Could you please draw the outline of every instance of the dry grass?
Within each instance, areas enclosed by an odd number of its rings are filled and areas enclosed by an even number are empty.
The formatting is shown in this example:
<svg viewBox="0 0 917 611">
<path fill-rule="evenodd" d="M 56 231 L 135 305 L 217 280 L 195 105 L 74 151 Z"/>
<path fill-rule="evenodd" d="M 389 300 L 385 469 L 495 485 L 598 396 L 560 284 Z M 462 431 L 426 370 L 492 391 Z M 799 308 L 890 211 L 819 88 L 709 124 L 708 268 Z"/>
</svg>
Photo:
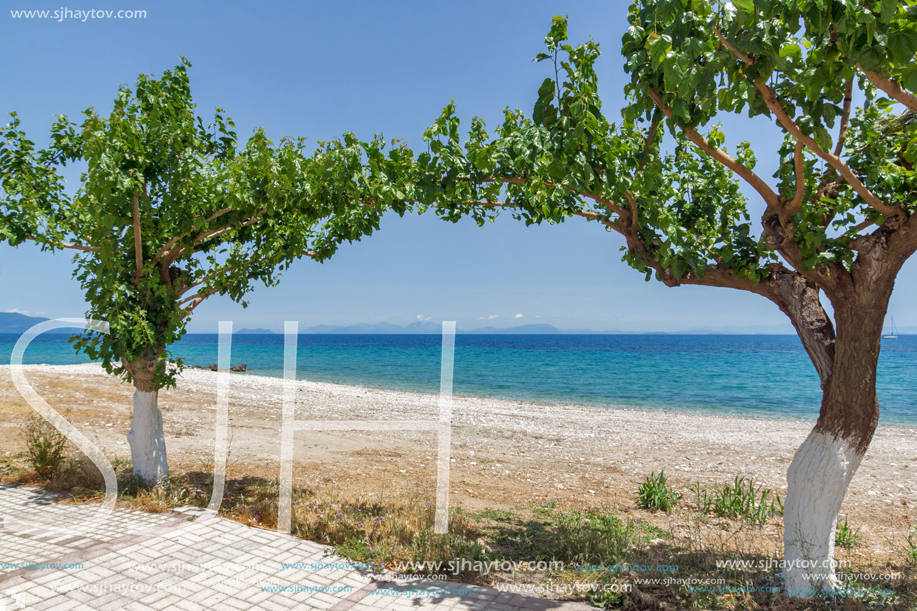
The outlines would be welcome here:
<svg viewBox="0 0 917 611">
<path fill-rule="evenodd" d="M 486 562 L 548 560 L 564 562 L 563 570 L 482 573 L 470 570 L 449 571 L 449 579 L 494 586 L 507 583 L 570 585 L 614 583 L 631 588 L 626 593 L 602 595 L 570 594 L 567 598 L 591 600 L 595 605 L 626 609 L 708 609 L 798 611 L 805 609 L 832 611 L 913 609 L 917 603 L 915 560 L 908 557 L 906 541 L 899 542 L 899 556 L 879 559 L 844 551 L 840 559 L 851 561 L 843 573 L 901 573 L 899 578 L 889 581 L 856 579 L 848 585 L 863 592 L 843 598 L 802 603 L 763 589 L 779 587 L 777 563 L 781 552 L 781 530 L 776 520 L 763 527 L 739 520 L 704 515 L 695 507 L 682 506 L 663 518 L 635 509 L 625 518 L 610 508 L 569 509 L 538 501 L 516 508 L 466 511 L 457 506 L 450 513 L 450 535 L 434 535 L 434 490 L 431 485 L 389 489 L 349 484 L 344 479 L 311 477 L 316 484 L 294 490 L 293 531 L 297 536 L 333 545 L 338 555 L 379 570 L 395 568 L 398 562 L 447 562 L 457 559 Z M 171 474 L 169 482 L 151 489 L 132 482 L 130 461 L 118 461 L 119 505 L 157 513 L 185 505 L 204 507 L 209 502 L 212 486 L 211 464 L 204 462 Z M 255 527 L 276 529 L 279 481 L 257 475 L 257 470 L 233 466 L 220 515 Z M 101 476 L 88 461 L 69 456 L 66 467 L 51 480 L 42 480 L 29 468 L 22 453 L 0 460 L 0 481 L 42 487 L 67 494 L 70 502 L 97 502 L 103 496 Z M 767 570 L 717 566 L 723 560 L 772 563 Z M 720 591 L 705 591 L 697 586 L 708 580 L 719 580 Z M 889 588 L 894 594 L 885 597 L 864 592 L 870 588 Z M 678 566 L 676 571 L 655 572 L 635 567 Z M 605 571 L 584 571 L 582 565 L 605 566 Z M 668 584 L 648 580 L 674 578 Z"/>
</svg>

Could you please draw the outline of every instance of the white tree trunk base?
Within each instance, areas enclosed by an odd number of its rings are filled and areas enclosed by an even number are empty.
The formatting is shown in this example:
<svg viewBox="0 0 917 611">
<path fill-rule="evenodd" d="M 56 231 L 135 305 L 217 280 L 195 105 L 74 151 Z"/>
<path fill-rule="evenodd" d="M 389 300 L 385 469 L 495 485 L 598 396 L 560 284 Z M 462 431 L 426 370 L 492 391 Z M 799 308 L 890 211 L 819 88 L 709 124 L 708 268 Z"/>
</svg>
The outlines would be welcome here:
<svg viewBox="0 0 917 611">
<path fill-rule="evenodd" d="M 839 588 L 835 573 L 835 532 L 838 514 L 849 484 L 862 459 L 862 454 L 847 441 L 824 433 L 813 431 L 797 451 L 787 473 L 788 486 L 784 512 L 784 561 L 783 574 L 787 595 L 798 598 L 810 598 L 820 591 Z"/>
<path fill-rule="evenodd" d="M 133 474 L 152 486 L 169 476 L 161 412 L 158 408 L 158 393 L 136 390 L 133 397 L 133 408 L 132 427 L 127 437 L 130 444 L 133 464 Z"/>
</svg>

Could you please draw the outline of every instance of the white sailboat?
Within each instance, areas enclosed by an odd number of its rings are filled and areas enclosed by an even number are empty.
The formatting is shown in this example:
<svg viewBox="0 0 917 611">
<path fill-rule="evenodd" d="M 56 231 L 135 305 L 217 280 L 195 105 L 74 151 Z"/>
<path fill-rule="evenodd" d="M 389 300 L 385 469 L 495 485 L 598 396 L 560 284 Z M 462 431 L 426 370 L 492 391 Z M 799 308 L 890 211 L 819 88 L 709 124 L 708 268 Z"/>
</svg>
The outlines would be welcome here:
<svg viewBox="0 0 917 611">
<path fill-rule="evenodd" d="M 882 335 L 884 339 L 898 339 L 898 335 L 897 330 L 895 326 L 893 316 L 891 316 L 891 330 L 886 335 Z"/>
</svg>

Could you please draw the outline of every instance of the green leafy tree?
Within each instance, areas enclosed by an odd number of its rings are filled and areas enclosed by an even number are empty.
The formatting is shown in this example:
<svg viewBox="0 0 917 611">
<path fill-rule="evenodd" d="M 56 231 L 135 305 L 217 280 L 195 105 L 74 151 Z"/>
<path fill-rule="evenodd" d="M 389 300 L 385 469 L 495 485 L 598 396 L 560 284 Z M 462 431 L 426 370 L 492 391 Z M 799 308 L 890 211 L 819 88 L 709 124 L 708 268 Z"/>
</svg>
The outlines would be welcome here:
<svg viewBox="0 0 917 611">
<path fill-rule="evenodd" d="M 818 422 L 789 467 L 785 515 L 785 584 L 791 595 L 806 596 L 806 591 L 836 585 L 833 560 L 835 523 L 848 485 L 874 435 L 879 413 L 875 385 L 883 322 L 896 275 L 917 246 L 914 160 L 917 156 L 917 66 L 917 6 L 914 1 L 742 0 L 724 3 L 701 0 L 642 0 L 629 8 L 630 28 L 623 39 L 623 53 L 631 79 L 619 127 L 604 116 L 595 67 L 600 48 L 595 42 L 567 45 L 567 19 L 556 16 L 546 40 L 547 50 L 534 59 L 553 63 L 530 116 L 507 109 L 503 123 L 491 135 L 476 117 L 463 142 L 452 104 L 425 134 L 430 150 L 419 155 L 414 197 L 451 222 L 469 214 L 481 224 L 503 211 L 527 223 L 558 223 L 575 215 L 623 237 L 626 263 L 669 286 L 698 285 L 743 290 L 769 299 L 790 318 L 821 379 L 823 398 Z M 772 129 L 783 137 L 777 172 L 770 181 L 755 172 L 756 157 L 747 141 L 728 153 L 722 128 L 712 121 L 722 112 L 770 117 Z M 753 222 L 741 183 L 763 203 L 764 214 Z M 823 308 L 823 297 L 833 306 L 833 317 Z M 771 381 L 775 393 L 780 393 L 780 380 Z M 853 97 L 863 102 L 854 110 Z"/>
<path fill-rule="evenodd" d="M 47 251 L 76 250 L 74 274 L 84 290 L 91 318 L 110 323 L 110 335 L 92 334 L 73 337 L 74 346 L 135 386 L 133 422 L 129 436 L 135 475 L 152 483 L 168 474 L 161 413 L 157 404 L 158 389 L 174 386 L 183 363 L 169 353 L 169 346 L 184 335 L 189 316 L 208 296 L 225 295 L 245 306 L 244 296 L 259 282 L 271 287 L 279 281 L 279 273 L 301 256 L 324 262 L 343 242 L 357 240 L 378 228 L 382 213 L 394 202 L 386 172 L 409 159 L 398 146 L 385 154 L 382 139 L 361 143 L 350 133 L 307 154 L 304 139 L 284 139 L 274 145 L 259 128 L 241 148 L 232 121 L 218 109 L 210 126 L 194 113 L 186 60 L 158 79 L 140 75 L 134 89 L 121 88 L 107 119 L 89 107 L 80 126 L 62 116 L 53 124 L 49 147 L 40 150 L 23 134 L 18 117 L 0 131 L 0 238 L 15 246 L 31 240 Z M 83 168 L 80 187 L 73 196 L 66 193 L 61 167 L 76 162 Z"/>
</svg>

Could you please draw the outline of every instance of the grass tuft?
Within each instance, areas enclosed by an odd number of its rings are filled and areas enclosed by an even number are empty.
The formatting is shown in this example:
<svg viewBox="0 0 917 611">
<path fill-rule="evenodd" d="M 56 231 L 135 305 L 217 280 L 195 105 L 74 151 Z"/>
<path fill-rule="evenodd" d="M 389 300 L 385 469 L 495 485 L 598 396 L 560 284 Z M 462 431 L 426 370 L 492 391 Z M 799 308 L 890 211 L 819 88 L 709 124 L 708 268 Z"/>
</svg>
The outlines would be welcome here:
<svg viewBox="0 0 917 611">
<path fill-rule="evenodd" d="M 846 515 L 843 523 L 838 522 L 835 534 L 835 545 L 849 550 L 859 546 L 861 542 L 860 528 L 854 529 L 848 525 Z"/>
<path fill-rule="evenodd" d="M 756 487 L 753 478 L 748 479 L 737 475 L 732 484 L 726 482 L 720 487 L 702 489 L 698 481 L 692 489 L 695 494 L 695 505 L 699 512 L 729 518 L 741 518 L 752 524 L 764 525 L 769 517 L 783 515 L 783 504 L 779 496 L 771 488 Z"/>
<path fill-rule="evenodd" d="M 654 472 L 649 475 L 640 486 L 638 492 L 638 499 L 640 507 L 652 511 L 659 511 L 670 512 L 680 502 L 682 495 L 676 492 L 668 483 L 663 469 L 658 475 Z"/>
</svg>

